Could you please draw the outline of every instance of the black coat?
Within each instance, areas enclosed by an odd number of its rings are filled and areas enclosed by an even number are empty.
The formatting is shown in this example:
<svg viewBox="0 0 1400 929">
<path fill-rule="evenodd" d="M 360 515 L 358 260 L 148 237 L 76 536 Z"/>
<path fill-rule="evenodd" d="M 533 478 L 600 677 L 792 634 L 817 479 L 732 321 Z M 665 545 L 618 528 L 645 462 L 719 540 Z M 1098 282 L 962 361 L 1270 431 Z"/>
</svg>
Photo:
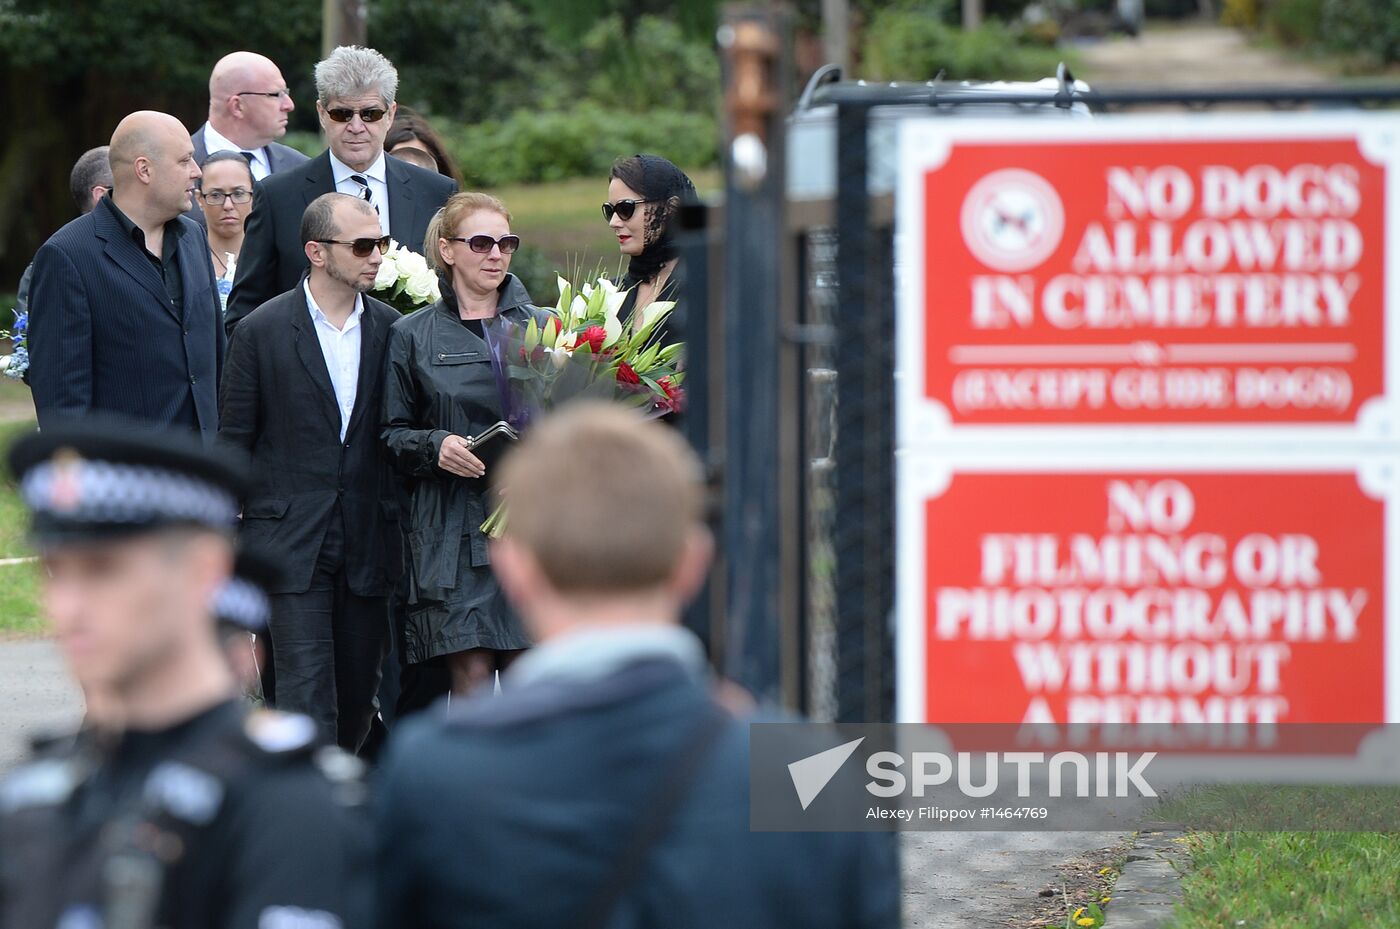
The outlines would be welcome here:
<svg viewBox="0 0 1400 929">
<path fill-rule="evenodd" d="M 195 429 L 211 442 L 217 430 L 218 387 L 225 345 L 218 291 L 204 230 L 183 217 L 175 219 L 183 228 L 177 251 L 184 305 L 173 306 L 160 271 L 120 223 L 109 198 L 104 198 L 92 212 L 72 221 L 55 233 L 35 255 L 29 303 L 41 311 L 32 314 L 29 334 L 30 380 L 40 427 L 56 419 L 102 412 L 163 425 Z"/>
<path fill-rule="evenodd" d="M 379 440 L 379 413 L 383 397 L 385 344 L 389 330 L 400 314 L 379 301 L 365 296 L 361 322 L 361 357 L 356 401 L 344 442 L 339 438 L 340 412 L 301 284 L 255 310 L 233 334 L 222 389 L 220 439 L 247 450 L 252 459 L 253 484 L 244 504 L 241 536 L 281 565 L 284 584 L 273 593 L 304 592 L 310 584 L 322 540 L 336 501 L 341 502 L 346 534 L 347 579 L 351 592 L 363 596 L 386 596 L 402 572 L 402 544 L 394 477 Z"/>
<path fill-rule="evenodd" d="M 410 603 L 456 601 L 464 594 L 459 589 L 459 554 L 468 557 L 471 568 L 489 565 L 486 536 L 479 529 L 488 514 L 485 496 L 492 473 L 481 479 L 466 479 L 441 470 L 437 464 L 440 446 L 447 435 L 472 436 L 502 418 L 502 403 L 487 343 L 462 324 L 449 288 L 447 298 L 401 319 L 390 328 L 381 435 L 397 470 L 411 482 L 411 510 L 408 518 Z M 502 284 L 497 319 L 489 322 L 495 332 L 500 320 L 523 324 L 533 317 L 542 323 L 545 313 L 532 305 L 524 286 L 511 274 Z M 436 639 L 431 629 L 417 638 Z"/>
<path fill-rule="evenodd" d="M 276 295 L 290 290 L 309 266 L 299 235 L 304 208 L 320 195 L 335 191 L 333 172 L 328 151 L 303 164 L 275 174 L 255 184 L 255 193 L 224 322 L 229 334 L 242 318 Z M 426 226 L 456 188 L 451 179 L 390 156 L 385 156 L 391 235 L 400 245 L 421 254 Z"/>
<path fill-rule="evenodd" d="M 224 703 L 157 731 L 137 730 L 106 738 L 85 733 L 50 744 L 31 762 L 12 771 L 0 791 L 0 926 L 116 925 L 96 914 L 139 911 L 143 898 L 153 895 L 156 913 L 122 923 L 185 929 L 255 929 L 277 924 L 277 913 L 290 914 L 293 924 L 365 929 L 371 925 L 373 871 L 368 819 L 342 760 L 317 750 L 309 720 L 248 711 L 242 700 Z M 160 837 L 161 860 L 151 851 L 151 836 Z M 138 880 L 116 881 L 113 874 L 132 875 L 135 861 Z M 49 789 L 34 791 L 36 781 Z M 73 916 L 91 911 L 91 919 Z"/>
</svg>

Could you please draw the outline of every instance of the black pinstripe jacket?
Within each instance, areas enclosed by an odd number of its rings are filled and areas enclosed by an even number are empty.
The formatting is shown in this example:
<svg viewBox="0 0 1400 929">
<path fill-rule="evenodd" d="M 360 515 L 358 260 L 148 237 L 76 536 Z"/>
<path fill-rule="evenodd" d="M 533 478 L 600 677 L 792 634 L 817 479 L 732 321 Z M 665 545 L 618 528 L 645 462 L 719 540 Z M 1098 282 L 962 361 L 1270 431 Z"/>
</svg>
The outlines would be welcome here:
<svg viewBox="0 0 1400 929">
<path fill-rule="evenodd" d="M 196 429 L 210 442 L 217 432 L 217 395 L 225 344 L 215 277 L 203 229 L 183 216 L 174 221 L 185 225 L 178 254 L 184 305 L 173 306 L 158 268 L 124 229 L 108 196 L 92 212 L 70 222 L 51 237 L 36 254 L 30 297 L 30 380 L 41 427 L 52 420 L 101 412 L 170 426 Z"/>
</svg>

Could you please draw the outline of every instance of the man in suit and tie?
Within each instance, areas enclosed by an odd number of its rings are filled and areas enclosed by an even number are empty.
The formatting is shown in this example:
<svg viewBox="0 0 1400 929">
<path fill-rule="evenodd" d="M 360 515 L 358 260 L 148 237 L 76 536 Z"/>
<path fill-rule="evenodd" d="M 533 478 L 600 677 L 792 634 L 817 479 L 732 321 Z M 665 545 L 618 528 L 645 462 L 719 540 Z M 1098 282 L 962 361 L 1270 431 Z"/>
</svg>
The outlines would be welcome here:
<svg viewBox="0 0 1400 929">
<path fill-rule="evenodd" d="M 359 198 L 331 192 L 315 198 L 305 211 L 299 232 L 310 269 L 292 289 L 252 311 L 233 334 L 220 395 L 221 439 L 248 451 L 253 461 L 253 486 L 242 505 L 242 539 L 280 563 L 283 577 L 272 591 L 271 638 L 277 666 L 275 706 L 311 716 L 344 750 L 358 751 L 369 731 L 389 633 L 387 598 L 402 570 L 401 542 L 394 479 L 378 439 L 384 376 L 383 352 L 388 329 L 400 314 L 368 296 L 388 242 L 373 207 Z"/>
<path fill-rule="evenodd" d="M 307 264 L 299 239 L 300 216 L 306 205 L 323 193 L 336 191 L 365 199 L 378 213 L 382 231 L 406 248 L 422 254 L 427 223 L 455 189 L 453 180 L 384 154 L 384 140 L 395 116 L 398 75 L 392 64 L 376 50 L 343 45 L 315 67 L 318 117 L 329 144 L 328 150 L 304 164 L 258 182 L 225 319 L 230 334 L 239 321 L 273 296 L 293 288 Z"/>
<path fill-rule="evenodd" d="M 264 56 L 249 51 L 236 51 L 220 59 L 211 73 L 209 87 L 209 113 L 207 122 L 192 134 L 196 160 L 201 166 L 209 154 L 224 150 L 240 152 L 247 159 L 255 182 L 309 161 L 303 153 L 276 141 L 285 134 L 289 115 L 295 106 L 281 73 L 276 64 Z M 206 220 L 197 203 L 187 215 L 202 225 Z"/>
<path fill-rule="evenodd" d="M 113 187 L 91 212 L 62 227 L 36 253 L 29 302 L 40 311 L 32 314 L 30 328 L 30 381 L 41 427 L 56 419 L 103 411 L 197 432 L 212 441 L 217 429 L 217 392 L 225 345 L 216 281 L 204 231 L 182 215 L 191 206 L 191 194 L 200 175 L 189 134 L 174 116 L 143 110 L 123 118 L 112 136 L 109 155 Z"/>
<path fill-rule="evenodd" d="M 712 544 L 702 516 L 701 464 L 676 433 L 618 406 L 577 404 L 533 426 L 496 474 L 511 503 L 504 537 L 491 545 L 492 568 L 536 643 L 505 671 L 499 696 L 487 689 L 401 723 L 381 772 L 377 832 L 380 924 L 400 928 L 468 926 L 488 913 L 494 929 L 558 926 L 687 927 L 691 929 L 893 929 L 900 923 L 898 868 L 893 834 L 750 831 L 749 719 L 735 717 L 734 699 L 720 699 L 699 640 L 679 623 L 682 605 L 705 581 Z M 557 494 L 562 463 L 569 470 L 565 505 Z"/>
</svg>

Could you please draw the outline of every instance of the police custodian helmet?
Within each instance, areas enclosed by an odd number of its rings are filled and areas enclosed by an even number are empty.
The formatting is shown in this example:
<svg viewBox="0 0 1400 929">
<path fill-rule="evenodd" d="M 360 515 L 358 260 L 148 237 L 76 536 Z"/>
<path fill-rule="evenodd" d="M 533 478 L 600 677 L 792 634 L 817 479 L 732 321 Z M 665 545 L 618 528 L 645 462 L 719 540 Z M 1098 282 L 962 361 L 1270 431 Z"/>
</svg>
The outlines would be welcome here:
<svg viewBox="0 0 1400 929">
<path fill-rule="evenodd" d="M 246 460 L 238 449 L 207 449 L 194 434 L 104 417 L 54 423 L 16 442 L 9 451 L 9 463 L 23 501 L 32 513 L 31 538 L 41 546 L 77 544 L 136 535 L 169 527 L 190 526 L 232 532 L 239 513 L 239 501 L 247 486 Z"/>
</svg>

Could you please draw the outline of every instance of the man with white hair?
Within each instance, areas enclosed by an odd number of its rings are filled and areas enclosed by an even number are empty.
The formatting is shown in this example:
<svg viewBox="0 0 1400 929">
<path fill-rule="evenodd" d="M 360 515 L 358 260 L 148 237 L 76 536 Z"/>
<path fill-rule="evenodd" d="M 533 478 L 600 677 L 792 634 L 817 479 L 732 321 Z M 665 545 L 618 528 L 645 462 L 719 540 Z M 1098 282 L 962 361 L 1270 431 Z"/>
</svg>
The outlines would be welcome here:
<svg viewBox="0 0 1400 929">
<path fill-rule="evenodd" d="M 295 288 L 308 263 L 300 238 L 301 218 L 306 207 L 323 193 L 340 192 L 366 200 L 379 214 L 382 231 L 410 250 L 421 253 L 428 222 L 456 188 L 452 180 L 385 154 L 383 142 L 395 116 L 398 75 L 394 67 L 378 50 L 342 45 L 315 66 L 318 118 L 329 143 L 328 151 L 288 171 L 282 171 L 258 182 L 225 318 L 225 327 L 230 334 L 240 320 L 269 299 Z"/>
</svg>

